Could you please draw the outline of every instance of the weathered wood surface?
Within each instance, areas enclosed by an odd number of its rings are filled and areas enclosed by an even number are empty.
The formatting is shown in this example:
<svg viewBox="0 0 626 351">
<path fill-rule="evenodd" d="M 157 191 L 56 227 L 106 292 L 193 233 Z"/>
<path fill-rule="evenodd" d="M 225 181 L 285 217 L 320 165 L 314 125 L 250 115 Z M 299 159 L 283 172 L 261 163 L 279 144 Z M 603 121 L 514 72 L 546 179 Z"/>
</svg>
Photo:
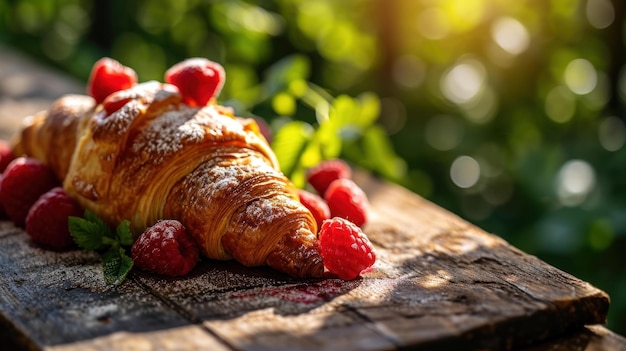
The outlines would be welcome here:
<svg viewBox="0 0 626 351">
<path fill-rule="evenodd" d="M 532 346 L 524 348 L 523 351 L 597 351 L 626 350 L 626 339 L 610 331 L 603 327 L 596 325 L 591 326 L 587 326 L 578 332 L 553 340 L 545 342 Z"/>
<path fill-rule="evenodd" d="M 84 349 L 87 345 L 106 350 L 111 344 L 129 342 L 138 338 L 150 344 L 178 341 L 187 347 L 192 342 L 218 349 L 259 350 L 283 350 L 355 349 L 383 350 L 411 346 L 424 349 L 448 347 L 504 349 L 527 344 L 573 331 L 585 325 L 603 323 L 609 306 L 607 294 L 512 247 L 497 237 L 486 233 L 438 207 L 402 189 L 361 174 L 357 181 L 365 189 L 372 203 L 371 220 L 365 230 L 377 248 L 379 258 L 373 269 L 358 280 L 348 282 L 335 279 L 297 281 L 266 268 L 248 269 L 231 262 L 204 261 L 188 277 L 173 279 L 133 271 L 128 281 L 119 287 L 106 286 L 100 275 L 97 255 L 77 250 L 66 252 L 45 251 L 33 245 L 23 231 L 4 221 L 0 230 L 0 312 L 6 323 L 21 333 L 33 348 Z"/>
<path fill-rule="evenodd" d="M 437 206 L 403 189 L 359 173 L 356 180 L 366 191 L 372 204 L 371 219 L 365 230 L 376 247 L 379 258 L 374 268 L 360 279 L 348 282 L 335 279 L 298 281 L 266 268 L 248 269 L 237 264 L 204 260 L 188 277 L 173 279 L 133 271 L 127 281 L 119 287 L 107 286 L 101 277 L 97 255 L 79 250 L 60 252 L 45 251 L 33 244 L 22 230 L 7 222 L 0 223 L 0 343 L 21 349 L 72 350 L 150 349 L 161 350 L 302 350 L 483 349 L 510 349 L 533 345 L 532 350 L 583 350 L 598 347 L 617 350 L 626 346 L 626 340 L 597 325 L 604 323 L 609 305 L 608 296 L 597 288 L 514 248 L 501 239 L 485 232 Z M 9 134 L 18 126 L 6 122 L 0 129 Z M 7 98 L 0 100 L 0 117 Z M 26 104 L 28 99 L 8 100 Z"/>
</svg>

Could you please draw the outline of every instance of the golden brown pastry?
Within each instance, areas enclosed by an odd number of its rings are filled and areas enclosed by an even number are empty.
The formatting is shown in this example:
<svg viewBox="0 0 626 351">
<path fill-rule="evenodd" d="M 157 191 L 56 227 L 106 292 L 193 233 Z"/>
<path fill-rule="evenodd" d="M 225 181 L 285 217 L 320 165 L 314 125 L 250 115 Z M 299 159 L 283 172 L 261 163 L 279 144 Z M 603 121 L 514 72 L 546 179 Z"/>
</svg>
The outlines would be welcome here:
<svg viewBox="0 0 626 351">
<path fill-rule="evenodd" d="M 101 104 L 97 106 L 91 97 L 74 95 L 63 97 L 54 103 L 51 109 L 31 117 L 15 142 L 14 152 L 35 157 L 48 163 L 63 182 L 64 189 L 84 206 L 115 226 L 124 219 L 129 219 L 134 233 L 139 233 L 159 219 L 166 218 L 180 220 L 194 238 L 206 257 L 221 260 L 234 259 L 246 266 L 267 265 L 296 277 L 320 277 L 324 270 L 319 250 L 316 222 L 309 211 L 299 202 L 296 188 L 280 171 L 274 154 L 253 120 L 234 117 L 232 111 L 213 102 L 202 108 L 192 107 L 182 103 L 179 92 L 159 82 L 147 82 L 118 93 L 128 101 L 118 110 L 108 115 Z"/>
</svg>

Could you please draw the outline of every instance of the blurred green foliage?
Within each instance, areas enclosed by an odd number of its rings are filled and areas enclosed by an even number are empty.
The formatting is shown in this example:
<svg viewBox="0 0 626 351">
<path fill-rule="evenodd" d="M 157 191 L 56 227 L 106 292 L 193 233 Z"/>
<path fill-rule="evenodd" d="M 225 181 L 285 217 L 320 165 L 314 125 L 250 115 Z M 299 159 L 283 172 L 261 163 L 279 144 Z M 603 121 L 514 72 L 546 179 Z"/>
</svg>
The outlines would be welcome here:
<svg viewBox="0 0 626 351">
<path fill-rule="evenodd" d="M 36 58 L 85 80 L 94 61 L 108 55 L 135 69 L 141 80 L 160 79 L 170 65 L 192 56 L 202 56 L 223 63 L 228 77 L 220 99 L 223 104 L 233 106 L 240 115 L 261 116 L 277 131 L 273 146 L 280 150 L 281 164 L 296 181 L 302 183 L 302 170 L 324 157 L 341 157 L 412 190 L 532 254 L 609 292 L 612 300 L 608 327 L 626 335 L 626 271 L 622 254 L 626 246 L 626 148 L 625 108 L 626 80 L 625 5 L 619 0 L 342 0 L 218 0 L 208 1 L 196 0 L 6 0 L 0 3 L 0 41 L 29 53 Z"/>
</svg>

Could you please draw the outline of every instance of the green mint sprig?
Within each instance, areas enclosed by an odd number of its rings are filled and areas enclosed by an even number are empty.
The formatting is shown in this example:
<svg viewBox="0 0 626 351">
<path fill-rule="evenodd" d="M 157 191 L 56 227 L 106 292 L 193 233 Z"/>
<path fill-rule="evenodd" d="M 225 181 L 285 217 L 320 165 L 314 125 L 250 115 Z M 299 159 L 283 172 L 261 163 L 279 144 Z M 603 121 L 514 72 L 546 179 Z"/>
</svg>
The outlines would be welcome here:
<svg viewBox="0 0 626 351">
<path fill-rule="evenodd" d="M 109 225 L 96 215 L 90 211 L 86 210 L 83 218 L 80 217 L 70 216 L 68 222 L 71 235 L 78 246 L 86 250 L 95 251 L 102 253 L 102 265 L 104 280 L 109 284 L 118 285 L 123 282 L 133 266 L 133 260 L 127 255 L 124 247 L 131 246 L 134 240 L 130 228 L 130 223 L 127 219 L 119 224 L 114 232 Z"/>
</svg>

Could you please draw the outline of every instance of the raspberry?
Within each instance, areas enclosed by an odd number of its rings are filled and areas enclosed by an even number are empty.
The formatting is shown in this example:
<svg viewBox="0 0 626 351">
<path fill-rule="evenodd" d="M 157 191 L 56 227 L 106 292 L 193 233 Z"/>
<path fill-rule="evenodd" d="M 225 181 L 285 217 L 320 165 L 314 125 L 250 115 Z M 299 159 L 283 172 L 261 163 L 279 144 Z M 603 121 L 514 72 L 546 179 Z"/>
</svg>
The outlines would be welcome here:
<svg viewBox="0 0 626 351">
<path fill-rule="evenodd" d="M 11 150 L 10 145 L 7 141 L 4 140 L 0 140 L 0 173 L 4 172 L 9 163 L 15 158 Z"/>
<path fill-rule="evenodd" d="M 344 161 L 340 159 L 329 160 L 323 161 L 316 166 L 307 170 L 307 180 L 311 186 L 315 189 L 320 196 L 324 196 L 325 193 L 328 187 L 334 180 L 344 178 L 351 178 L 351 170 L 348 164 Z"/>
<path fill-rule="evenodd" d="M 371 243 L 365 234 L 354 224 L 342 218 L 335 217 L 323 222 L 319 234 L 321 253 L 325 266 L 330 272 L 335 274 L 340 278 L 346 280 L 352 280 L 359 276 L 362 271 L 372 266 L 376 259 L 376 254 Z"/>
<path fill-rule="evenodd" d="M 114 92 L 106 97 L 102 103 L 107 116 L 117 111 L 121 108 L 127 103 L 133 99 L 129 96 L 127 96 L 118 92 Z"/>
<path fill-rule="evenodd" d="M 5 211 L 1 201 L 0 202 L 0 220 L 9 219 L 8 216 Z M 0 173 L 0 190 L 2 186 L 1 186 L 3 175 L 4 174 Z"/>
<path fill-rule="evenodd" d="M 184 102 L 191 106 L 204 106 L 214 97 L 218 96 L 223 86 L 225 79 L 225 73 L 223 67 L 219 64 L 204 58 L 192 58 L 183 61 L 173 66 L 166 71 L 165 76 L 165 81 L 178 87 L 181 93 Z"/>
<path fill-rule="evenodd" d="M 83 213 L 82 207 L 60 187 L 55 187 L 40 197 L 33 205 L 30 209 L 26 218 L 26 231 L 35 242 L 43 246 L 55 249 L 62 249 L 71 246 L 74 242 L 69 230 L 68 223 L 68 217 L 71 216 L 81 217 Z"/>
<path fill-rule="evenodd" d="M 110 115 L 122 108 L 125 105 L 132 100 L 145 98 L 147 96 L 151 96 L 152 101 L 156 100 L 158 95 L 162 95 L 157 98 L 164 98 L 173 95 L 181 95 L 177 87 L 171 84 L 164 84 L 153 81 L 144 83 L 135 85 L 129 89 L 120 90 L 112 93 L 106 97 L 102 103 L 105 113 L 105 117 Z"/>
<path fill-rule="evenodd" d="M 334 181 L 330 184 L 324 196 L 330 210 L 332 217 L 340 217 L 348 220 L 360 227 L 364 225 L 367 221 L 367 212 L 369 205 L 367 196 L 363 190 L 350 179 L 342 178 Z"/>
<path fill-rule="evenodd" d="M 88 84 L 88 94 L 94 98 L 98 104 L 104 101 L 107 96 L 117 91 L 127 89 L 131 87 L 137 83 L 137 73 L 132 69 L 111 58 L 105 57 L 96 62 L 92 68 Z"/>
<path fill-rule="evenodd" d="M 19 157 L 12 161 L 5 170 L 0 188 L 0 202 L 8 215 L 17 226 L 24 226 L 28 212 L 31 207 L 39 198 L 42 195 L 59 184 L 52 171 L 49 166 L 36 159 L 23 157 Z"/>
<path fill-rule="evenodd" d="M 184 275 L 193 269 L 199 260 L 199 250 L 196 244 L 181 223 L 176 220 L 160 220 L 141 234 L 131 248 L 131 256 L 136 266 L 143 270 L 159 274 L 167 275 L 171 276 Z"/>
<path fill-rule="evenodd" d="M 323 221 L 330 218 L 330 210 L 328 206 L 324 200 L 319 196 L 315 194 L 305 190 L 300 189 L 298 192 L 299 194 L 300 202 L 311 212 L 317 223 L 318 230 L 321 226 Z"/>
</svg>

